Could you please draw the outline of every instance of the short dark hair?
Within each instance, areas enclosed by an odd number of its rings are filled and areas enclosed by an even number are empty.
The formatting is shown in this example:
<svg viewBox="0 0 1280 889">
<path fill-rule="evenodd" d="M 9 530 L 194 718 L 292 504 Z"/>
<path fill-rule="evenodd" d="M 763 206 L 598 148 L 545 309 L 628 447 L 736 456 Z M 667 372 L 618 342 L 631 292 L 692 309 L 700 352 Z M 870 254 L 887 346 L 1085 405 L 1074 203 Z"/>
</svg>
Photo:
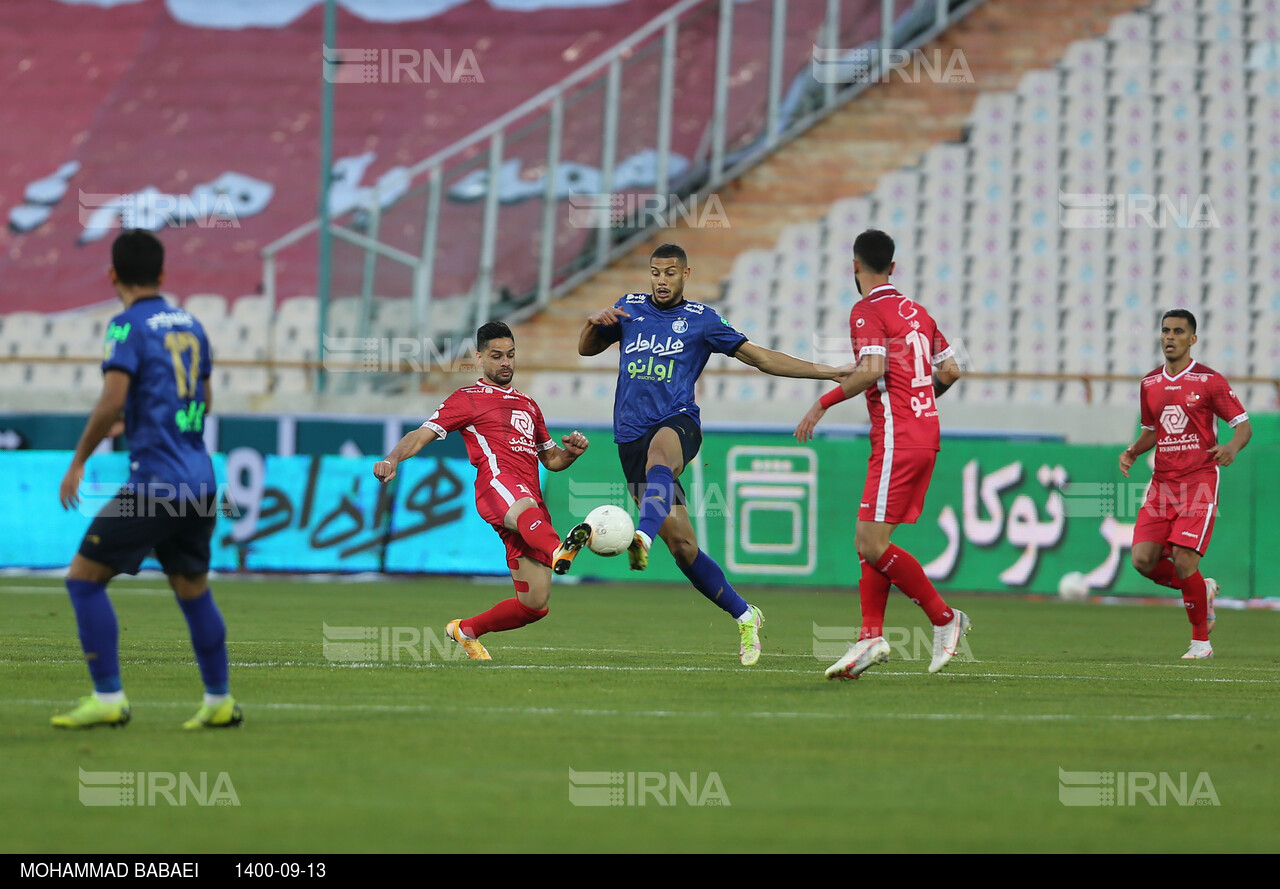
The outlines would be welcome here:
<svg viewBox="0 0 1280 889">
<path fill-rule="evenodd" d="M 1165 312 L 1161 319 L 1162 325 L 1164 320 L 1171 317 L 1186 319 L 1189 323 L 1191 333 L 1195 334 L 1197 330 L 1197 324 L 1195 316 L 1188 310 L 1180 308 L 1175 308 Z"/>
<path fill-rule="evenodd" d="M 869 229 L 858 235 L 854 242 L 853 251 L 854 257 L 869 268 L 873 273 L 886 273 L 893 262 L 895 247 L 893 239 L 883 231 L 873 229 Z"/>
<path fill-rule="evenodd" d="M 113 268 L 120 283 L 127 286 L 149 287 L 158 285 L 164 263 L 164 248 L 159 239 L 149 231 L 137 229 L 123 231 L 114 241 L 111 250 Z"/>
<path fill-rule="evenodd" d="M 491 321 L 478 328 L 476 336 L 477 351 L 483 351 L 491 340 L 502 338 L 510 338 L 514 341 L 514 337 L 510 328 L 505 322 L 497 321 Z"/>
<path fill-rule="evenodd" d="M 655 249 L 651 255 L 651 260 L 655 259 L 672 258 L 677 259 L 681 265 L 688 266 L 687 255 L 683 248 L 675 244 L 668 243 L 660 246 Z"/>
</svg>

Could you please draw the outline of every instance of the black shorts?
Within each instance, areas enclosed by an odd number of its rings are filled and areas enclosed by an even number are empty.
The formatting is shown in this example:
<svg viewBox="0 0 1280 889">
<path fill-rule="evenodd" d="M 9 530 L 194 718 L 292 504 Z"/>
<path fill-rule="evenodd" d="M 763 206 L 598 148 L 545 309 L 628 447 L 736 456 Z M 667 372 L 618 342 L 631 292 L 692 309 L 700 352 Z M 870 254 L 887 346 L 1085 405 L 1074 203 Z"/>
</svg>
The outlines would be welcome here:
<svg viewBox="0 0 1280 889">
<path fill-rule="evenodd" d="M 655 436 L 661 428 L 672 428 L 679 435 L 685 466 L 689 465 L 699 452 L 702 442 L 702 433 L 699 423 L 688 414 L 678 414 L 661 421 L 649 429 L 645 435 L 633 441 L 618 444 L 619 456 L 630 495 L 638 502 L 642 499 L 646 485 L 646 474 L 649 448 Z M 686 505 L 686 499 L 684 490 L 677 479 L 673 505 Z"/>
<path fill-rule="evenodd" d="M 216 494 L 185 492 L 180 496 L 171 485 L 153 486 L 127 484 L 104 505 L 87 530 L 79 549 L 80 555 L 125 574 L 136 574 L 145 558 L 153 551 L 165 574 L 191 576 L 207 573 L 210 564 L 211 540 L 216 523 L 218 506 Z"/>
</svg>

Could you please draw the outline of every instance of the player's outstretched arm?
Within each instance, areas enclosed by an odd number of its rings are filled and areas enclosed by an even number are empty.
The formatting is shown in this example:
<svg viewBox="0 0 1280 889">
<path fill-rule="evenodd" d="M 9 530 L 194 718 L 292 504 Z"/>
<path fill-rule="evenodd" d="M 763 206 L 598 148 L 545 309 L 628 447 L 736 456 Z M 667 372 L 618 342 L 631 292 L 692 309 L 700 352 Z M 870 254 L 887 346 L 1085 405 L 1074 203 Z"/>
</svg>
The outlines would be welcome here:
<svg viewBox="0 0 1280 889">
<path fill-rule="evenodd" d="M 549 448 L 539 453 L 539 458 L 543 465 L 550 471 L 557 472 L 565 470 L 580 456 L 584 453 L 589 446 L 589 440 L 579 431 L 575 430 L 572 434 L 562 437 L 562 445 Z"/>
<path fill-rule="evenodd" d="M 774 376 L 805 379 L 832 380 L 839 380 L 852 371 L 852 366 L 835 367 L 811 362 L 746 341 L 733 354 L 740 361 L 763 372 Z"/>
<path fill-rule="evenodd" d="M 1119 458 L 1119 467 L 1123 476 L 1128 477 L 1130 469 L 1136 461 L 1138 457 L 1150 450 L 1156 443 L 1156 433 L 1154 429 L 1144 429 L 1137 440 L 1122 452 Z"/>
<path fill-rule="evenodd" d="M 581 356 L 587 357 L 599 354 L 619 339 L 616 335 L 610 337 L 609 332 L 616 334 L 616 327 L 623 318 L 630 318 L 629 312 L 615 306 L 590 315 L 580 335 L 578 350 Z"/>
<path fill-rule="evenodd" d="M 64 509 L 76 508 L 79 501 L 78 492 L 87 460 L 120 419 L 124 409 L 131 381 L 130 374 L 119 370 L 107 370 L 104 375 L 103 390 L 84 428 L 71 463 L 60 485 L 59 500 Z"/>
<path fill-rule="evenodd" d="M 1209 449 L 1210 456 L 1221 466 L 1228 466 L 1234 461 L 1235 457 L 1248 443 L 1252 436 L 1252 429 L 1250 421 L 1244 420 L 1234 428 L 1232 439 L 1228 442 L 1221 444 Z"/>
<path fill-rule="evenodd" d="M 385 459 L 374 464 L 373 473 L 381 482 L 388 482 L 396 476 L 398 464 L 414 456 L 424 447 L 440 437 L 435 431 L 425 427 L 421 427 L 406 434 Z"/>
<path fill-rule="evenodd" d="M 960 379 L 962 374 L 959 364 L 954 356 L 948 358 L 934 370 L 934 381 L 933 385 L 935 398 L 940 397 Z"/>
</svg>

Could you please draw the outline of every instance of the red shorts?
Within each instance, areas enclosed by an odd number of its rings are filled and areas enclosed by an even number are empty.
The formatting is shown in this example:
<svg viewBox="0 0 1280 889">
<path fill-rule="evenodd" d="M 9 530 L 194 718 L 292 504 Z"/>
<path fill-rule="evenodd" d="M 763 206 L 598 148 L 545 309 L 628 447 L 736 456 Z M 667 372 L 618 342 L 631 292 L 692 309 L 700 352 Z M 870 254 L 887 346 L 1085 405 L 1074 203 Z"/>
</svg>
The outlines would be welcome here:
<svg viewBox="0 0 1280 889">
<path fill-rule="evenodd" d="M 504 525 L 505 516 L 516 500 L 530 497 L 546 512 L 546 507 L 538 491 L 525 485 L 515 484 L 500 488 L 490 485 L 477 485 L 477 510 L 480 516 L 494 528 L 505 544 L 508 567 L 515 567 L 512 563 L 521 558 L 527 558 L 550 567 L 551 563 L 550 556 L 527 543 L 517 530 L 508 529 Z"/>
<path fill-rule="evenodd" d="M 891 451 L 886 458 L 886 452 L 882 449 L 873 450 L 858 515 L 859 520 L 883 522 L 894 524 L 915 522 L 921 514 L 937 456 L 937 451 L 926 448 L 910 448 Z"/>
<path fill-rule="evenodd" d="M 1216 472 L 1192 477 L 1174 482 L 1158 482 L 1153 480 L 1148 489 L 1146 499 L 1138 514 L 1135 524 L 1133 543 L 1156 542 L 1166 546 L 1180 546 L 1195 550 L 1202 556 L 1206 553 L 1212 534 L 1217 512 L 1218 476 Z"/>
</svg>

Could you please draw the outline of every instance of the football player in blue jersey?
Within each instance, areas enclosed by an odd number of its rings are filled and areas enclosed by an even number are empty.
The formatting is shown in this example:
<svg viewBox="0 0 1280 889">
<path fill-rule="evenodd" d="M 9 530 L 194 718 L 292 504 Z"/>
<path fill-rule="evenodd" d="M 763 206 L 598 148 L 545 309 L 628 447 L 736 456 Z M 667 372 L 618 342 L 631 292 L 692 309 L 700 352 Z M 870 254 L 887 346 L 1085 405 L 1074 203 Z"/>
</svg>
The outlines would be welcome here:
<svg viewBox="0 0 1280 889">
<path fill-rule="evenodd" d="M 150 231 L 128 230 L 114 240 L 108 278 L 125 306 L 111 321 L 106 335 L 103 390 L 84 430 L 59 491 L 63 508 L 78 508 L 86 461 L 122 415 L 130 448 L 129 479 L 93 519 L 68 570 L 66 581 L 94 691 L 69 712 L 53 717 L 52 725 L 63 728 L 125 725 L 132 715 L 120 675 L 117 617 L 105 589 L 117 573 L 136 574 L 143 560 L 154 551 L 185 616 L 205 690 L 202 706 L 182 727 L 192 729 L 234 726 L 242 722 L 241 708 L 230 694 L 225 624 L 208 585 L 210 546 L 218 509 L 215 475 L 203 438 L 204 421 L 212 403 L 210 346 L 200 323 L 188 313 L 172 306 L 160 295 L 164 256 L 162 244 Z"/>
<path fill-rule="evenodd" d="M 852 364 L 838 368 L 807 361 L 751 343 L 708 305 L 686 300 L 684 292 L 690 273 L 686 252 L 676 244 L 659 246 L 650 257 L 650 292 L 623 295 L 614 305 L 590 316 L 579 338 L 579 355 L 598 355 L 615 342 L 620 346 L 620 369 L 615 397 L 614 434 L 629 491 L 640 507 L 640 519 L 629 555 L 632 569 L 644 570 L 654 537 L 660 537 L 693 587 L 739 622 L 741 661 L 745 666 L 758 662 L 761 648 L 759 631 L 764 622 L 760 609 L 747 603 L 732 587 L 720 566 L 700 549 L 687 510 L 684 490 L 676 479 L 701 448 L 702 436 L 695 394 L 696 383 L 713 352 L 728 355 L 773 376 L 842 381 L 853 369 Z M 568 533 L 564 549 L 585 538 L 577 527 Z"/>
</svg>

